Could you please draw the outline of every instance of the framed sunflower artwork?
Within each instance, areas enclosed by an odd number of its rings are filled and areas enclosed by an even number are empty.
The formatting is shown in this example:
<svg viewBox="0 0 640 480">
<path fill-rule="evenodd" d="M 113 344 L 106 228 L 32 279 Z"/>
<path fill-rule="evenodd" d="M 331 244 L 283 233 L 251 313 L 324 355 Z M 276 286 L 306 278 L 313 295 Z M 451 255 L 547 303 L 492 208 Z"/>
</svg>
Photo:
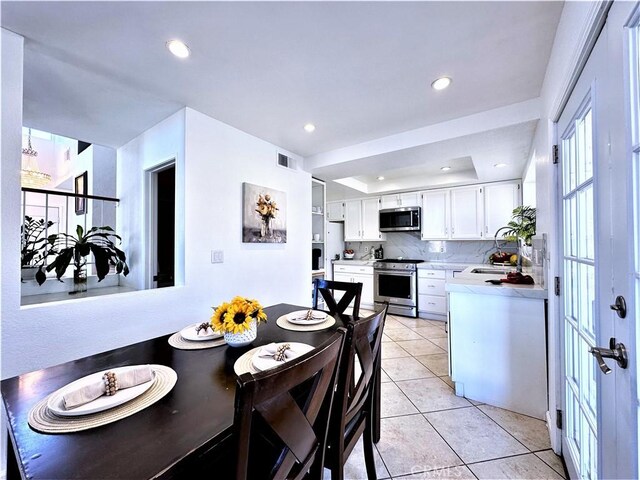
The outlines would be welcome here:
<svg viewBox="0 0 640 480">
<path fill-rule="evenodd" d="M 287 239 L 286 218 L 286 193 L 270 188 L 243 182 L 243 243 L 286 243 Z"/>
</svg>

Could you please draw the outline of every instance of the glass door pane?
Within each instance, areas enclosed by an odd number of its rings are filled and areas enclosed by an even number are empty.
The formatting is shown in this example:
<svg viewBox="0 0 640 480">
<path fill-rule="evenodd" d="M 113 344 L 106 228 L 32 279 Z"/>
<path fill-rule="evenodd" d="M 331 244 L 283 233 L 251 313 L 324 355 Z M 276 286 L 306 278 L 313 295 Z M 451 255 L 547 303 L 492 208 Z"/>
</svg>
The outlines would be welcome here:
<svg viewBox="0 0 640 480">
<path fill-rule="evenodd" d="M 565 281 L 563 309 L 564 336 L 565 340 L 564 377 L 567 414 L 567 441 L 573 462 L 582 478 L 597 478 L 597 379 L 593 361 L 588 351 L 590 347 L 595 346 L 596 328 L 594 315 L 596 286 L 594 228 L 593 129 L 591 107 L 589 103 L 581 109 L 562 139 L 562 177 L 563 277 Z"/>
</svg>

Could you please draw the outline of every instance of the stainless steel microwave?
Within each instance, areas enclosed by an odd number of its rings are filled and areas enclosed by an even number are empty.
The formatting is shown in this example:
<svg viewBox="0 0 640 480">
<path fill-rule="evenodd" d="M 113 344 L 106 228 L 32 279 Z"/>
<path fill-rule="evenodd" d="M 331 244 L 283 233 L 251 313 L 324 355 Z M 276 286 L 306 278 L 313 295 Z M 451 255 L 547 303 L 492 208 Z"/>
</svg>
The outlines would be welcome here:
<svg viewBox="0 0 640 480">
<path fill-rule="evenodd" d="M 379 211 L 379 230 L 382 232 L 419 231 L 420 229 L 421 219 L 421 207 L 402 207 L 404 208 L 383 209 Z"/>
</svg>

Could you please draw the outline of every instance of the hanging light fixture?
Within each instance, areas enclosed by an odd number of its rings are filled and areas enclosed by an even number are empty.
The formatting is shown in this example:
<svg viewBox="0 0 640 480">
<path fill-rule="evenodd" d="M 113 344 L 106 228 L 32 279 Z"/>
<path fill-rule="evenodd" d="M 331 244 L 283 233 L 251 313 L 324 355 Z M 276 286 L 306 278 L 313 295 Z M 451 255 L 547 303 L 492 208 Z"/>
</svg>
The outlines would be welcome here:
<svg viewBox="0 0 640 480">
<path fill-rule="evenodd" d="M 28 147 L 22 149 L 22 158 L 21 183 L 22 187 L 28 187 L 35 188 L 47 185 L 51 180 L 51 175 L 40 171 L 36 158 L 39 153 L 32 148 L 31 139 L 31 130 L 29 127 L 28 134 Z"/>
</svg>

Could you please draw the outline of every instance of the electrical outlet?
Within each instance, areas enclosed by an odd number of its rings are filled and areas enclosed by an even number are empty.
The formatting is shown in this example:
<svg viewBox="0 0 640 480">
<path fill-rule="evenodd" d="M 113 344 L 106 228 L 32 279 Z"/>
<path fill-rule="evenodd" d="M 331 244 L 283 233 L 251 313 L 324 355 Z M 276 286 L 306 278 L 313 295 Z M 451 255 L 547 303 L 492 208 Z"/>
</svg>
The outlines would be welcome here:
<svg viewBox="0 0 640 480">
<path fill-rule="evenodd" d="M 365 254 L 367 254 L 369 251 L 369 247 L 367 246 L 363 246 L 362 248 L 362 252 Z"/>
<path fill-rule="evenodd" d="M 223 263 L 224 259 L 223 251 L 221 250 L 212 250 L 211 253 L 211 263 Z"/>
</svg>

